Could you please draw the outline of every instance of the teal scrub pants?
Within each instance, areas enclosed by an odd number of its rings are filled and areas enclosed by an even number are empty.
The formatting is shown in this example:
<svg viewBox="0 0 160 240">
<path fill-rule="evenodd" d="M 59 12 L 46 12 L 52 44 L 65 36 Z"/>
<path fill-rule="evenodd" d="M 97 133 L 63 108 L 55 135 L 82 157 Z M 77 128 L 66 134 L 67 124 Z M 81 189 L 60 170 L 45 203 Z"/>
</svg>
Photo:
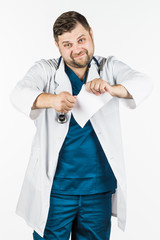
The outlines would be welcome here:
<svg viewBox="0 0 160 240">
<path fill-rule="evenodd" d="M 53 195 L 51 192 L 50 201 L 50 206 L 47 220 L 46 224 L 43 238 L 35 231 L 33 231 L 33 239 L 36 240 L 44 239 L 47 240 L 69 240 L 69 239 L 71 233 L 71 240 L 109 240 L 110 236 L 111 224 L 111 202 L 112 192 L 103 192 L 105 193 L 100 193 L 88 195 L 67 195 L 54 193 Z"/>
</svg>

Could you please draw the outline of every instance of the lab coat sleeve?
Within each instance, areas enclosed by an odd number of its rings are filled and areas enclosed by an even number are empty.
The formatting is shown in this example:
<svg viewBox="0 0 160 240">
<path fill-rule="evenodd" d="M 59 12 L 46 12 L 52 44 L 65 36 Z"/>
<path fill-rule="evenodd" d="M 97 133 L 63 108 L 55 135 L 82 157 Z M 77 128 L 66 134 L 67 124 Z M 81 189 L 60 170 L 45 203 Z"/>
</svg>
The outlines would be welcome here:
<svg viewBox="0 0 160 240">
<path fill-rule="evenodd" d="M 48 64 L 44 62 L 46 61 L 42 59 L 34 63 L 34 65 L 30 68 L 22 79 L 18 82 L 12 91 L 10 95 L 10 100 L 12 104 L 16 109 L 32 119 L 33 120 L 37 118 L 44 109 L 45 108 L 42 108 L 31 110 L 31 108 L 36 98 L 42 93 L 43 93 L 48 80 L 48 74 L 46 70 L 47 65 Z"/>
<path fill-rule="evenodd" d="M 133 109 L 140 105 L 143 101 L 145 99 L 149 96 L 153 88 L 153 84 L 151 78 L 145 74 L 134 70 L 124 63 L 118 60 L 114 57 L 112 57 L 112 62 L 113 76 L 116 84 L 120 84 L 126 88 L 128 92 L 132 95 L 133 99 L 119 98 L 120 102 L 127 107 Z"/>
</svg>

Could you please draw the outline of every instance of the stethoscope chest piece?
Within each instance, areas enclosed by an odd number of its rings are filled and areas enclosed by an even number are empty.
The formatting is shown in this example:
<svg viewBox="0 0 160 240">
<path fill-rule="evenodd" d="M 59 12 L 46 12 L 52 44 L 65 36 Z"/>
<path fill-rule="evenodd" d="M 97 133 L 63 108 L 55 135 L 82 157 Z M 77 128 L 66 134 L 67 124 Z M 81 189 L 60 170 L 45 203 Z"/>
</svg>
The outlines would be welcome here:
<svg viewBox="0 0 160 240">
<path fill-rule="evenodd" d="M 57 116 L 56 117 L 57 122 L 61 124 L 66 123 L 68 120 L 68 114 L 66 113 L 67 114 L 60 112 L 56 112 Z M 98 71 L 100 75 L 100 64 L 99 64 L 97 59 L 94 57 L 93 58 L 96 63 L 98 67 Z M 59 68 L 62 57 L 63 56 L 61 56 L 58 61 L 58 63 L 57 70 Z M 90 63 L 89 66 L 90 68 Z"/>
<path fill-rule="evenodd" d="M 68 120 L 68 118 L 67 114 L 61 112 L 57 112 L 57 122 L 61 124 L 66 123 Z"/>
</svg>

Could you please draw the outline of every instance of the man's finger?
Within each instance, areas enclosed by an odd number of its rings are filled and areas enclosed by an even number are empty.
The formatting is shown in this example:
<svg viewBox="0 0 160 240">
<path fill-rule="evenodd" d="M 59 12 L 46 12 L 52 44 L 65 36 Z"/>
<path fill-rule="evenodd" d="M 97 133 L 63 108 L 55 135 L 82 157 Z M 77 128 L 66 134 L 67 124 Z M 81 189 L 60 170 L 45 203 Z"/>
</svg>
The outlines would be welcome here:
<svg viewBox="0 0 160 240">
<path fill-rule="evenodd" d="M 91 81 L 90 81 L 85 84 L 86 86 L 86 90 L 89 92 L 91 92 L 90 85 L 91 85 Z"/>
<path fill-rule="evenodd" d="M 94 90 L 98 92 L 100 92 L 100 84 L 98 83 L 97 82 L 94 86 Z"/>
<path fill-rule="evenodd" d="M 100 86 L 99 91 L 100 93 L 104 93 L 105 91 L 106 83 L 101 83 Z"/>
<path fill-rule="evenodd" d="M 76 101 L 76 97 L 78 96 L 74 97 L 76 96 L 69 96 L 69 98 L 68 96 L 66 100 L 71 103 L 75 103 Z"/>
<path fill-rule="evenodd" d="M 65 107 L 69 108 L 73 108 L 74 104 L 74 103 L 67 102 L 65 106 Z"/>
</svg>

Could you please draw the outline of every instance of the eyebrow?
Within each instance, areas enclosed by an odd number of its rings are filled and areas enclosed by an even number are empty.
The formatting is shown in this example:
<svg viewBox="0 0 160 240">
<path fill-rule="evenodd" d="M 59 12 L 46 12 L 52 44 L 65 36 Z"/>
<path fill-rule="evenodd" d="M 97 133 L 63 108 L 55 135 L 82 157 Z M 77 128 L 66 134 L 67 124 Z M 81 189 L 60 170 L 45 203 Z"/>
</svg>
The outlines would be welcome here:
<svg viewBox="0 0 160 240">
<path fill-rule="evenodd" d="M 83 34 L 77 38 L 77 40 L 81 38 L 81 37 L 86 35 Z M 62 44 L 65 43 L 69 43 L 71 41 L 63 41 Z"/>
<path fill-rule="evenodd" d="M 86 36 L 83 34 L 76 39 L 78 39 L 82 37 L 82 36 Z"/>
</svg>

